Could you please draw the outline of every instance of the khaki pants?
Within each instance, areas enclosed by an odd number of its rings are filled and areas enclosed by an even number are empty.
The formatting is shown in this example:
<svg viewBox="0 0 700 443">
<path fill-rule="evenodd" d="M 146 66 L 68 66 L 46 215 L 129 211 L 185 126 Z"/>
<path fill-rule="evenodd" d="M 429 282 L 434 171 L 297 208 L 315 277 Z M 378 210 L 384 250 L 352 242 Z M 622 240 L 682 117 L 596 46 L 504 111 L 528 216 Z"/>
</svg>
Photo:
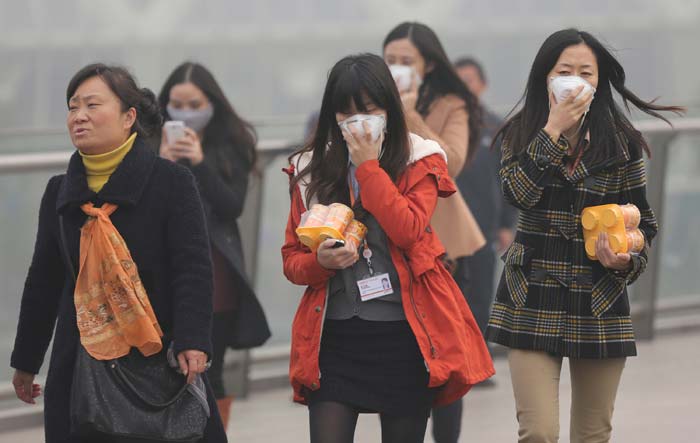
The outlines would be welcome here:
<svg viewBox="0 0 700 443">
<path fill-rule="evenodd" d="M 519 443 L 553 443 L 558 441 L 559 433 L 559 384 L 562 361 L 562 357 L 554 357 L 542 352 L 511 349 L 508 356 L 519 424 Z M 570 443 L 604 443 L 609 442 L 612 428 L 611 422 L 616 394 L 626 358 L 612 359 L 569 359 L 571 377 L 572 393 Z"/>
</svg>

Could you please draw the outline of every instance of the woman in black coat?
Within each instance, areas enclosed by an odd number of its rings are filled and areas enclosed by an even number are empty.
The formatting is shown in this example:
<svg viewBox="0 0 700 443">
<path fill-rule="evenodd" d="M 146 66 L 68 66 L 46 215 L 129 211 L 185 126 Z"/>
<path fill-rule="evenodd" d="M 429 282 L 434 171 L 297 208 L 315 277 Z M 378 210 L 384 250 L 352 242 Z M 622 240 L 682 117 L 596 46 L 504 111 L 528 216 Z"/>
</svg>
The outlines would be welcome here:
<svg viewBox="0 0 700 443">
<path fill-rule="evenodd" d="M 177 67 L 166 80 L 159 97 L 164 120 L 184 122 L 184 130 L 170 131 L 165 126 L 159 151 L 161 157 L 186 165 L 195 176 L 201 195 L 209 232 L 213 266 L 214 289 L 213 304 L 214 309 L 212 343 L 213 347 L 212 366 L 208 373 L 226 429 L 233 397 L 226 392 L 223 381 L 224 355 L 228 347 L 243 348 L 262 344 L 270 334 L 264 315 L 246 275 L 241 238 L 237 222 L 243 211 L 249 176 L 255 163 L 255 133 L 252 126 L 239 117 L 209 70 L 200 64 L 185 62 Z M 235 320 L 244 317 L 250 319 L 245 325 L 247 341 L 235 332 L 243 326 Z"/>
<path fill-rule="evenodd" d="M 118 208 L 111 217 L 112 222 L 127 244 L 163 333 L 163 353 L 172 340 L 182 368 L 192 376 L 205 370 L 208 357 L 212 354 L 210 334 L 212 310 L 212 273 L 208 239 L 201 202 L 191 173 L 185 167 L 157 158 L 146 139 L 160 130 L 161 118 L 155 96 L 148 89 L 139 89 L 130 74 L 122 68 L 96 64 L 85 67 L 74 76 L 67 90 L 68 124 L 71 138 L 78 151 L 72 156 L 66 173 L 50 179 L 41 203 L 35 251 L 25 285 L 16 339 L 11 364 L 16 370 L 13 382 L 18 398 L 32 404 L 42 389 L 32 382 L 43 362 L 55 326 L 54 344 L 46 382 L 45 409 L 45 435 L 48 443 L 76 442 L 71 435 L 70 400 L 74 364 L 80 340 L 73 295 L 74 287 L 73 278 L 64 262 L 59 231 L 59 216 L 63 217 L 68 254 L 77 270 L 81 227 L 87 218 L 79 206 L 90 201 L 97 206 L 107 203 L 117 204 Z M 97 171 L 86 167 L 84 157 L 99 154 L 110 157 L 117 147 L 124 146 L 135 131 L 137 136 L 125 155 L 108 170 Z M 203 442 L 227 442 L 211 391 L 208 387 L 208 401 L 211 411 Z"/>
</svg>

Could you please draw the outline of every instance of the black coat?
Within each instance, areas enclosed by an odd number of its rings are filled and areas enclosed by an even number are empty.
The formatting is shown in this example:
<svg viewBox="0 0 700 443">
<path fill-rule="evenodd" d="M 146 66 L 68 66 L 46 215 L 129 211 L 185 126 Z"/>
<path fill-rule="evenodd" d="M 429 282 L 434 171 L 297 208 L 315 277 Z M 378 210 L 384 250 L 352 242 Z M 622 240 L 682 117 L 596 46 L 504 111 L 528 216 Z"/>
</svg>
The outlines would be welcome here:
<svg viewBox="0 0 700 443">
<path fill-rule="evenodd" d="M 233 274 L 234 286 L 241 291 L 233 296 L 237 297 L 256 296 L 246 274 L 242 242 L 237 220 L 243 212 L 247 190 L 249 173 L 245 167 L 247 160 L 231 155 L 231 179 L 225 179 L 219 170 L 214 156 L 207 156 L 203 162 L 190 168 L 198 184 L 202 200 L 211 243 L 226 259 L 231 268 Z"/>
<path fill-rule="evenodd" d="M 218 335 L 213 339 L 215 343 L 237 349 L 242 349 L 261 345 L 271 335 L 264 312 L 246 275 L 242 241 L 237 221 L 243 212 L 249 177 L 249 160 L 231 145 L 220 150 L 226 157 L 228 170 L 225 174 L 222 160 L 216 154 L 205 155 L 205 160 L 191 169 L 197 181 L 202 198 L 212 248 L 216 249 L 225 259 L 228 265 L 227 273 L 235 290 L 226 295 L 234 309 L 225 311 L 215 305 L 215 314 L 213 332 Z"/>
<path fill-rule="evenodd" d="M 211 354 L 212 274 L 208 237 L 199 195 L 192 176 L 186 168 L 156 157 L 141 138 L 137 138 L 135 144 L 101 191 L 96 194 L 88 188 L 84 166 L 77 151 L 72 157 L 66 174 L 51 178 L 41 202 L 35 251 L 25 284 L 16 339 L 10 366 L 31 373 L 38 373 L 56 325 L 53 348 L 45 388 L 45 430 L 47 443 L 70 442 L 69 427 L 70 393 L 73 369 L 79 338 L 73 299 L 74 283 L 61 258 L 58 213 L 63 215 L 69 253 L 77 270 L 80 229 L 86 218 L 79 205 L 89 201 L 99 205 L 107 201 L 120 206 L 110 219 L 127 243 L 164 334 L 164 347 L 171 340 L 175 340 L 175 351 L 198 349 Z M 212 415 L 205 432 L 207 442 L 225 442 L 226 438 L 212 393 L 208 392 Z"/>
</svg>

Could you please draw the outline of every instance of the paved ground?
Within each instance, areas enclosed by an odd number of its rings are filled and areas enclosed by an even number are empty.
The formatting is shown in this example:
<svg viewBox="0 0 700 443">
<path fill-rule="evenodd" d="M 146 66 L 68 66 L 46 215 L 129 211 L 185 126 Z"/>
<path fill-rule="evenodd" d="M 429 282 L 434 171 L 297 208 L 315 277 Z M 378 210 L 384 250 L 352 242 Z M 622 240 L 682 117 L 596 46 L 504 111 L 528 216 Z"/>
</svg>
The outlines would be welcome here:
<svg viewBox="0 0 700 443">
<path fill-rule="evenodd" d="M 656 443 L 700 443 L 700 334 L 689 335 L 676 335 L 659 338 L 652 342 L 639 344 L 639 357 L 629 359 L 622 381 L 615 412 L 613 442 Z M 289 390 L 275 390 L 254 395 L 249 399 L 234 404 L 230 435 L 231 442 L 282 442 L 287 443 L 308 442 L 307 417 L 306 409 L 291 403 Z M 467 397 L 461 442 L 516 442 L 516 426 L 513 401 L 507 365 L 502 358 L 497 363 L 496 387 L 473 390 Z M 378 423 L 376 416 L 366 415 L 361 417 L 356 434 L 356 442 L 379 442 Z M 568 410 L 570 402 L 568 372 L 565 364 L 561 388 L 561 442 L 568 442 Z M 43 434 L 41 428 L 20 432 L 0 434 L 0 442 L 41 442 Z M 425 442 L 434 442 L 428 435 Z"/>
</svg>

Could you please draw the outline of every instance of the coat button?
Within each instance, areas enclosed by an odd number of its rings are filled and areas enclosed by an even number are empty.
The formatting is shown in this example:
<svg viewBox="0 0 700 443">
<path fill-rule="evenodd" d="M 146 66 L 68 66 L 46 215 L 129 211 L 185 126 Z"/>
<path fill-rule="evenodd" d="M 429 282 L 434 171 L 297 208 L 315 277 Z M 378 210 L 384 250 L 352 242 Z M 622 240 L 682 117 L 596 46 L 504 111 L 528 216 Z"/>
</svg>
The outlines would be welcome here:
<svg viewBox="0 0 700 443">
<path fill-rule="evenodd" d="M 551 162 L 549 158 L 545 155 L 540 155 L 536 157 L 535 162 L 536 163 L 538 167 L 543 168 L 550 165 Z"/>
<path fill-rule="evenodd" d="M 320 306 L 317 306 L 314 308 L 315 312 L 320 313 L 322 309 L 321 308 Z"/>
</svg>

